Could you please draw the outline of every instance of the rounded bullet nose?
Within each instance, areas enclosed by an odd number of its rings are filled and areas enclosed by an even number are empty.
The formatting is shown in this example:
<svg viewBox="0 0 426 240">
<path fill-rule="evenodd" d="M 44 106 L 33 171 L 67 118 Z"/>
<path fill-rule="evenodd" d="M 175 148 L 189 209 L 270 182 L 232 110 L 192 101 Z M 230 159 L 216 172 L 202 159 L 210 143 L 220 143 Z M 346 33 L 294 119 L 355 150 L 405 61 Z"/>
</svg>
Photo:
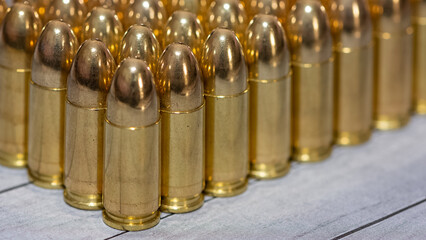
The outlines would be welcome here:
<svg viewBox="0 0 426 240">
<path fill-rule="evenodd" d="M 283 23 L 284 22 L 285 10 L 287 6 L 287 1 L 285 0 L 245 0 L 245 5 L 249 18 L 252 19 L 255 15 L 260 14 L 264 14 L 277 16 L 279 20 Z"/>
<path fill-rule="evenodd" d="M 180 43 L 171 43 L 164 51 L 160 59 L 157 77 L 157 88 L 160 95 L 161 109 L 167 111 L 177 112 L 182 111 L 190 111 L 199 107 L 203 104 L 204 92 L 201 74 L 196 57 L 188 46 Z"/>
<path fill-rule="evenodd" d="M 160 46 L 156 38 L 151 29 L 145 26 L 136 24 L 130 27 L 124 35 L 121 43 L 120 50 L 118 58 L 120 62 L 126 58 L 134 58 L 144 60 L 148 65 L 152 72 L 155 72 L 157 63 L 160 56 Z"/>
<path fill-rule="evenodd" d="M 57 20 L 52 20 L 45 26 L 38 40 L 33 57 L 32 68 L 32 81 L 41 86 L 52 88 L 66 88 L 66 80 L 74 57 L 78 49 L 79 44 L 77 39 L 70 28 L 68 24 Z"/>
<path fill-rule="evenodd" d="M 381 1 L 377 0 L 370 0 L 370 11 L 375 27 L 379 32 L 383 32 L 387 33 L 391 32 L 395 32 L 396 29 L 404 30 L 411 25 L 411 11 L 410 0 L 385 0 Z"/>
<path fill-rule="evenodd" d="M 206 5 L 206 1 L 208 0 L 167 0 L 169 1 L 164 1 L 165 7 L 169 15 L 172 15 L 173 12 L 180 10 L 187 11 L 195 14 L 199 14 L 201 11 L 201 7 L 205 7 Z"/>
<path fill-rule="evenodd" d="M 70 102 L 78 106 L 86 108 L 102 108 L 106 107 L 106 95 L 110 87 L 112 78 L 116 67 L 114 59 L 110 52 L 102 41 L 98 40 L 87 40 L 80 47 L 75 56 L 67 81 L 67 95 Z"/>
<path fill-rule="evenodd" d="M 204 79 L 204 83 L 205 93 L 218 96 L 226 96 L 239 94 L 245 91 L 248 85 L 247 78 L 247 68 L 242 47 L 238 39 L 233 31 L 226 29 L 219 28 L 214 30 L 208 37 L 204 46 L 202 54 L 201 67 Z"/>
<path fill-rule="evenodd" d="M 4 0 L 0 0 L 0 25 L 5 15 L 7 10 L 7 6 Z"/>
<path fill-rule="evenodd" d="M 170 17 L 165 28 L 165 35 L 163 39 L 163 48 L 174 42 L 184 43 L 190 47 L 193 51 L 196 56 L 200 56 L 205 37 L 203 28 L 198 20 L 196 15 L 190 12 L 184 11 L 176 11 Z"/>
<path fill-rule="evenodd" d="M 107 100 L 108 107 L 107 112 L 107 119 L 111 122 L 117 125 L 127 127 L 142 127 L 151 125 L 157 122 L 159 118 L 159 101 L 154 82 L 154 78 L 151 72 L 145 62 L 141 60 L 128 58 L 121 62 L 114 76 L 110 92 L 109 92 Z"/>
<path fill-rule="evenodd" d="M 257 14 L 250 23 L 246 32 L 245 45 L 245 54 L 247 63 L 249 70 L 249 78 L 265 80 L 270 80 L 279 79 L 288 75 L 290 70 L 290 54 L 288 48 L 284 30 L 281 24 L 275 16 L 259 14 Z"/>
<path fill-rule="evenodd" d="M 287 17 L 285 26 L 289 42 L 290 50 L 292 53 L 292 60 L 296 62 L 309 63 L 317 63 L 327 61 L 332 55 L 332 45 L 333 43 L 329 24 L 325 10 L 320 1 L 312 0 L 298 0 L 292 7 Z"/>
<path fill-rule="evenodd" d="M 135 1 L 124 14 L 123 23 L 126 29 L 127 28 L 134 24 L 142 24 L 147 26 L 151 28 L 156 37 L 161 41 L 163 29 L 167 21 L 167 17 L 166 10 L 162 2 L 157 0 L 135 0 Z"/>
</svg>

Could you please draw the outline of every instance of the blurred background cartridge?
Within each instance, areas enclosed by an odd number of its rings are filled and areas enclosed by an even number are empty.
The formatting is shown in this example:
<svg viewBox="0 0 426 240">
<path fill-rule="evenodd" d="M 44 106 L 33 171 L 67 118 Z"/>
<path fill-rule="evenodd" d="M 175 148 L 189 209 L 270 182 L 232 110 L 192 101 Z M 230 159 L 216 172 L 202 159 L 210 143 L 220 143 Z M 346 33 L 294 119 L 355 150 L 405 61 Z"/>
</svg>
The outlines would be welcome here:
<svg viewBox="0 0 426 240">
<path fill-rule="evenodd" d="M 249 19 L 253 19 L 255 15 L 260 14 L 272 15 L 277 17 L 280 21 L 283 25 L 284 24 L 286 13 L 286 8 L 288 8 L 288 6 L 289 0 L 245 0 L 241 2 L 243 2 Z"/>
<path fill-rule="evenodd" d="M 332 40 L 329 24 L 324 7 L 321 5 L 320 1 L 312 0 L 298 0 L 292 7 L 287 18 L 285 27 L 289 42 L 290 49 L 292 57 L 293 73 L 293 91 L 292 132 L 292 144 L 293 148 L 292 157 L 294 160 L 307 162 L 318 161 L 326 158 L 331 154 L 333 142 L 333 75 Z"/>
<path fill-rule="evenodd" d="M 158 210 L 160 205 L 160 171 L 160 150 L 160 116 L 159 109 L 160 105 L 152 74 L 146 64 L 141 60 L 128 58 L 121 63 L 114 76 L 110 92 L 107 97 L 107 108 L 105 122 L 105 148 L 103 196 L 104 207 L 103 216 L 104 222 L 111 227 L 122 230 L 135 231 L 154 227 L 160 220 L 160 214 Z"/>
<path fill-rule="evenodd" d="M 330 22 L 331 30 L 334 42 L 335 70 L 334 68 L 335 86 L 335 124 L 334 128 L 335 142 L 341 145 L 350 145 L 359 144 L 365 142 L 370 138 L 373 125 L 373 60 L 372 23 L 368 8 L 367 2 L 363 0 L 323 0 Z"/>
<path fill-rule="evenodd" d="M 111 84 L 111 80 L 115 70 L 115 62 L 111 54 L 103 42 L 96 40 L 87 40 L 81 46 L 75 56 L 67 81 L 67 88 L 65 134 L 65 150 L 64 183 L 65 187 L 64 196 L 64 200 L 70 205 L 77 208 L 91 210 L 102 209 L 102 204 L 103 149 L 104 133 L 104 122 L 106 106 L 106 96 Z"/>
<path fill-rule="evenodd" d="M 4 0 L 0 0 L 0 25 L 1 23 L 2 22 L 5 15 L 6 15 L 7 9 L 7 5 L 5 1 Z"/>
<path fill-rule="evenodd" d="M 250 146 L 251 176 L 261 179 L 275 178 L 285 175 L 290 168 L 291 142 L 291 81 L 292 75 L 290 65 L 290 55 L 283 27 L 275 16 L 259 14 L 257 14 L 250 23 L 246 32 L 245 45 L 245 55 L 248 68 L 250 91 Z"/>
<path fill-rule="evenodd" d="M 247 68 L 242 47 L 234 33 L 230 30 L 217 28 L 213 31 L 207 39 L 203 49 L 201 65 L 204 79 L 204 89 L 206 101 L 205 117 L 206 131 L 206 176 L 205 174 L 206 182 L 205 192 L 207 194 L 219 197 L 227 197 L 237 195 L 245 191 L 247 187 L 247 179 L 249 168 L 249 91 L 247 77 Z"/>
<path fill-rule="evenodd" d="M 22 3 L 26 2 L 29 3 L 38 14 L 43 26 L 48 22 L 46 22 L 44 21 L 45 17 L 44 17 L 50 4 L 51 4 L 52 0 L 15 0 L 12 2 L 17 3 Z"/>
<path fill-rule="evenodd" d="M 375 71 L 374 82 L 373 112 L 375 127 L 380 130 L 389 130 L 399 128 L 407 124 L 410 118 L 412 107 L 412 69 L 413 57 L 412 53 L 413 39 L 413 29 L 411 25 L 411 12 L 409 0 L 369 0 L 370 6 L 370 10 L 373 21 L 375 52 L 374 67 Z"/>
<path fill-rule="evenodd" d="M 202 21 L 205 17 L 205 15 L 212 0 L 163 0 L 164 4 L 168 14 L 171 17 L 172 13 L 179 10 L 186 11 L 196 14 L 199 20 Z"/>
<path fill-rule="evenodd" d="M 162 156 L 162 197 L 161 210 L 165 212 L 180 213 L 189 212 L 199 208 L 203 205 L 203 200 L 205 156 L 204 147 L 205 140 L 204 127 L 204 91 L 201 73 L 196 58 L 188 46 L 180 43 L 173 43 L 166 48 L 160 59 L 157 77 L 157 87 L 160 97 L 162 121 L 162 136 L 161 140 Z"/>
<path fill-rule="evenodd" d="M 104 6 L 110 9 L 114 9 L 115 10 L 117 15 L 121 22 L 123 20 L 124 14 L 132 3 L 134 3 L 134 0 L 84 0 L 85 3 L 86 1 L 86 4 L 90 12 L 94 7 L 103 6 Z M 83 0 L 79 0 L 79 1 L 83 1 Z"/>
<path fill-rule="evenodd" d="M 32 80 L 30 85 L 29 114 L 28 155 L 28 169 L 29 177 L 36 185 L 47 188 L 62 188 L 63 183 L 64 145 L 65 104 L 67 81 L 68 74 L 75 54 L 79 46 L 78 41 L 67 23 L 55 20 L 51 20 L 44 28 L 39 38 L 36 46 L 32 64 Z"/>
<path fill-rule="evenodd" d="M 28 109 L 29 94 L 28 89 L 31 78 L 31 64 L 35 46 L 42 27 L 41 22 L 38 16 L 30 5 L 26 3 L 15 3 L 10 9 L 3 20 L 0 29 L 0 135 L 0 164 L 11 167 L 24 167 L 27 163 L 27 153 Z"/>
</svg>

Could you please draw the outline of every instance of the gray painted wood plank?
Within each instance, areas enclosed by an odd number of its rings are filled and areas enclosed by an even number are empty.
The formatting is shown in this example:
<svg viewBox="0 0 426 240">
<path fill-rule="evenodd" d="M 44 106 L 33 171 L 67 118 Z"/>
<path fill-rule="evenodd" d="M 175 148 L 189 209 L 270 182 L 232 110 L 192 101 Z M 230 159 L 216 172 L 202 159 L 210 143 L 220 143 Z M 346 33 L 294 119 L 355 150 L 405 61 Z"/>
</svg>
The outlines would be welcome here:
<svg viewBox="0 0 426 240">
<path fill-rule="evenodd" d="M 26 169 L 16 169 L 8 168 L 1 166 L 0 167 L 0 192 L 1 192 L 7 189 L 29 182 Z"/>
</svg>

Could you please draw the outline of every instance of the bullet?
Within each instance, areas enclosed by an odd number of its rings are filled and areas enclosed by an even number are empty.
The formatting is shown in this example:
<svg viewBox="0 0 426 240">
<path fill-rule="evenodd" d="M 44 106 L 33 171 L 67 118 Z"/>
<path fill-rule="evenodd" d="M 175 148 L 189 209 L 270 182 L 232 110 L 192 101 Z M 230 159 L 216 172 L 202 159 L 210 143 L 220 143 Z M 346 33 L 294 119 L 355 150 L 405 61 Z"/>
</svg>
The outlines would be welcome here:
<svg viewBox="0 0 426 240">
<path fill-rule="evenodd" d="M 31 78 L 31 66 L 34 49 L 42 27 L 38 15 L 28 3 L 15 3 L 8 11 L 2 22 L 0 29 L 0 135 L 0 164 L 10 167 L 25 167 L 27 163 L 28 101 L 29 96 L 28 89 Z"/>
<path fill-rule="evenodd" d="M 63 182 L 64 144 L 65 105 L 67 81 L 68 74 L 75 54 L 79 46 L 78 41 L 67 23 L 55 20 L 51 20 L 44 28 L 39 38 L 36 46 L 32 64 L 32 81 L 30 82 L 28 146 L 28 170 L 29 178 L 37 185 L 44 188 L 62 188 Z"/>
<path fill-rule="evenodd" d="M 202 22 L 205 17 L 206 12 L 212 1 L 213 0 L 163 0 L 164 4 L 168 14 L 168 16 L 171 16 L 174 12 L 179 10 L 192 12 L 193 13 L 197 15 L 198 19 Z"/>
<path fill-rule="evenodd" d="M 162 192 L 161 211 L 175 213 L 184 213 L 196 210 L 202 206 L 204 198 L 202 192 L 204 188 L 204 166 L 205 157 L 204 146 L 205 142 L 204 125 L 204 91 L 201 73 L 196 58 L 188 46 L 180 43 L 172 43 L 165 50 L 160 58 L 157 79 L 157 87 L 160 97 L 162 121 L 161 127 L 162 131 L 161 145 L 162 151 Z"/>
<path fill-rule="evenodd" d="M 96 40 L 87 40 L 82 45 L 77 52 L 71 67 L 67 82 L 66 118 L 65 121 L 65 144 L 64 183 L 65 187 L 64 194 L 64 199 L 67 204 L 80 209 L 93 210 L 102 209 L 102 190 L 103 160 L 104 122 L 106 107 L 106 96 L 111 84 L 111 80 L 115 70 L 115 62 L 111 54 L 103 42 Z"/>
<path fill-rule="evenodd" d="M 252 19 L 255 15 L 260 14 L 273 15 L 277 17 L 280 21 L 283 25 L 284 24 L 286 13 L 286 9 L 288 6 L 287 0 L 246 0 L 242 2 L 244 2 L 247 13 L 249 19 Z"/>
<path fill-rule="evenodd" d="M 370 11 L 373 22 L 373 36 L 375 48 L 374 67 L 375 71 L 374 79 L 373 114 L 375 127 L 380 130 L 390 130 L 399 128 L 407 124 L 409 121 L 412 109 L 412 88 L 413 84 L 412 73 L 413 53 L 412 55 L 413 39 L 413 29 L 411 25 L 411 10 L 409 0 L 386 0 L 382 1 L 374 0 L 370 0 Z"/>
<path fill-rule="evenodd" d="M 7 10 L 7 6 L 5 2 L 3 1 L 5 0 L 0 0 L 0 25 L 3 19 L 6 14 Z"/>
<path fill-rule="evenodd" d="M 123 35 L 123 29 L 122 25 L 114 11 L 103 7 L 95 7 L 88 15 L 83 25 L 83 39 L 87 40 L 88 39 L 98 39 L 105 43 L 105 44 L 110 51 L 113 57 L 117 59 L 118 55 L 120 42 Z"/>
<path fill-rule="evenodd" d="M 289 42 L 293 69 L 292 126 L 292 158 L 297 161 L 308 162 L 320 161 L 326 158 L 331 154 L 333 142 L 333 89 L 333 73 L 332 38 L 325 10 L 319 1 L 311 0 L 298 0 L 291 9 L 287 18 L 285 27 Z"/>
<path fill-rule="evenodd" d="M 47 12 L 47 8 L 48 8 L 51 2 L 51 0 L 14 0 L 14 3 L 22 3 L 27 2 L 33 6 L 34 10 L 38 13 L 39 17 L 42 22 L 42 23 L 44 26 L 47 22 L 44 21 L 46 12 Z"/>
<path fill-rule="evenodd" d="M 366 142 L 370 138 L 373 126 L 373 53 L 372 30 L 372 24 L 367 4 L 364 0 L 344 0 L 330 1 L 326 0 L 324 3 L 329 19 L 334 45 L 335 67 L 334 65 L 335 89 L 335 97 L 334 101 L 335 107 L 335 119 L 334 133 L 335 143 L 342 145 L 354 145 Z"/>
<path fill-rule="evenodd" d="M 200 22 L 197 18 L 195 14 L 189 12 L 183 11 L 177 11 L 172 14 L 167 23 L 165 29 L 165 36 L 163 39 L 163 47 L 164 49 L 170 44 L 174 42 L 183 43 L 189 46 L 192 50 L 197 59 L 200 60 L 202 48 L 203 46 L 205 37 L 203 28 Z"/>
<path fill-rule="evenodd" d="M 125 11 L 129 8 L 132 3 L 134 3 L 134 0 L 91 0 L 89 1 L 85 0 L 82 2 L 86 2 L 85 4 L 89 10 L 90 11 L 95 7 L 99 7 L 103 6 L 110 9 L 114 9 L 115 10 L 117 15 L 121 22 L 123 18 Z M 81 1 L 83 0 L 78 0 Z"/>
<path fill-rule="evenodd" d="M 269 15 L 257 14 L 250 23 L 246 32 L 245 45 L 246 60 L 248 67 L 248 71 L 250 90 L 250 157 L 251 167 L 250 176 L 260 179 L 267 179 L 280 177 L 285 175 L 290 170 L 291 142 L 291 88 L 292 74 L 290 66 L 290 54 L 288 49 L 288 45 L 283 27 L 275 16 Z"/>
<path fill-rule="evenodd" d="M 243 6 L 239 1 L 231 0 L 218 0 L 212 2 L 209 9 L 208 8 L 207 16 L 204 23 L 204 28 L 208 34 L 214 29 L 219 27 L 229 29 L 234 31 L 241 42 L 244 38 L 245 31 L 247 27 L 248 22 L 247 17 L 245 10 Z"/>
<path fill-rule="evenodd" d="M 248 123 L 249 115 L 248 107 L 249 103 L 249 91 L 247 77 L 247 68 L 242 47 L 235 34 L 230 30 L 218 28 L 209 35 L 203 48 L 201 65 L 204 81 L 204 93 L 206 101 L 206 112 L 205 116 L 206 128 L 206 143 L 205 147 L 206 155 L 206 176 L 206 183 L 205 194 L 212 195 L 218 197 L 228 197 L 237 195 L 243 193 L 247 187 L 247 178 L 249 170 L 249 127 Z"/>
<path fill-rule="evenodd" d="M 157 38 L 161 42 L 162 40 L 163 30 L 167 21 L 167 17 L 166 10 L 162 2 L 163 1 L 151 0 L 135 0 L 135 1 L 124 14 L 123 23 L 126 29 L 135 24 L 142 24 L 150 27 Z"/>
</svg>

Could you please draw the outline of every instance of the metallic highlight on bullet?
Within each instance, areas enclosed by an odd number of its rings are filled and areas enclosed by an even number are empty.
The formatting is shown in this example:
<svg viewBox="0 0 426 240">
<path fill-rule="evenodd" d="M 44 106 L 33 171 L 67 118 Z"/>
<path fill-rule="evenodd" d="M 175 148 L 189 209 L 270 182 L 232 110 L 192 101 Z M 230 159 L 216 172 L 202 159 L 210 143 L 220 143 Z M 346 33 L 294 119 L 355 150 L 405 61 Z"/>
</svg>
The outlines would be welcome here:
<svg viewBox="0 0 426 240">
<path fill-rule="evenodd" d="M 2 22 L 5 15 L 6 15 L 7 7 L 7 6 L 4 0 L 0 0 L 0 25 L 1 23 Z"/>
<path fill-rule="evenodd" d="M 103 221 L 109 226 L 120 230 L 135 231 L 147 229 L 157 225 L 160 220 L 160 214 L 158 210 L 160 205 L 161 172 L 160 165 L 161 158 L 160 141 L 160 105 L 152 74 L 146 64 L 141 60 L 128 58 L 121 63 L 114 76 L 110 92 L 107 97 L 107 109 L 105 121 L 104 173 L 103 200 L 105 209 L 103 213 Z"/>
<path fill-rule="evenodd" d="M 283 27 L 275 16 L 259 14 L 255 16 L 250 23 L 246 32 L 245 45 L 246 61 L 248 66 L 250 90 L 250 157 L 251 167 L 250 176 L 260 179 L 266 179 L 280 177 L 286 174 L 290 170 L 291 140 L 291 84 L 292 74 L 290 66 L 290 55 Z"/>
<path fill-rule="evenodd" d="M 400 128 L 408 123 L 410 118 L 412 107 L 412 67 L 413 29 L 411 25 L 411 12 L 409 0 L 370 0 L 370 10 L 373 21 L 375 52 L 374 67 L 375 71 L 374 82 L 374 115 L 375 127 L 380 130 L 388 130 Z"/>
<path fill-rule="evenodd" d="M 147 26 L 151 28 L 153 32 L 159 41 L 162 41 L 163 33 L 164 25 L 165 27 L 167 21 L 167 17 L 166 10 L 162 2 L 157 0 L 136 0 L 129 8 L 126 12 L 124 16 L 123 24 L 127 30 L 131 25 L 136 24 L 142 24 Z"/>
<path fill-rule="evenodd" d="M 158 62 L 160 55 L 160 46 L 155 36 L 149 28 L 145 26 L 139 25 L 132 25 L 127 31 L 124 35 L 121 43 L 120 50 L 118 58 L 120 62 L 126 58 L 134 58 L 144 60 L 150 68 L 151 72 L 155 72 Z"/>
<path fill-rule="evenodd" d="M 365 142 L 370 138 L 373 125 L 373 54 L 372 31 L 372 24 L 367 4 L 364 0 L 343 0 L 331 1 L 325 0 L 324 4 L 328 14 L 334 43 L 335 66 L 334 70 L 335 84 L 335 102 L 334 136 L 336 144 L 345 145 L 353 145 Z"/>
<path fill-rule="evenodd" d="M 113 57 L 117 59 L 118 55 L 120 42 L 123 35 L 123 29 L 122 25 L 114 11 L 103 7 L 95 7 L 88 15 L 83 25 L 83 39 L 87 40 L 88 39 L 98 39 L 105 43 L 105 44 L 110 51 Z"/>
<path fill-rule="evenodd" d="M 165 36 L 163 39 L 163 48 L 165 48 L 170 44 L 174 42 L 183 43 L 189 46 L 199 61 L 200 59 L 201 53 L 204 42 L 205 37 L 203 28 L 200 23 L 195 14 L 189 12 L 183 11 L 176 11 L 170 17 L 165 28 Z"/>
<path fill-rule="evenodd" d="M 0 133 L 0 164 L 10 167 L 25 167 L 27 163 L 28 102 L 29 93 L 28 88 L 31 77 L 31 65 L 33 52 L 42 27 L 40 19 L 29 4 L 19 3 L 15 3 L 7 13 L 0 27 Z"/>
<path fill-rule="evenodd" d="M 287 18 L 285 27 L 289 42 L 290 50 L 292 55 L 293 81 L 292 142 L 292 158 L 297 161 L 308 162 L 319 161 L 326 158 L 331 154 L 333 142 L 333 97 L 333 71 L 332 44 L 332 38 L 328 21 L 324 8 L 319 1 L 313 0 L 298 0 L 291 9 Z"/>
<path fill-rule="evenodd" d="M 245 31 L 247 27 L 248 23 L 247 15 L 243 6 L 239 1 L 231 0 L 218 0 L 212 2 L 208 11 L 207 16 L 204 23 L 204 28 L 208 34 L 214 29 L 219 27 L 229 29 L 234 31 L 241 42 L 243 42 Z"/>
<path fill-rule="evenodd" d="M 66 119 L 65 126 L 65 136 L 64 197 L 65 202 L 72 206 L 80 209 L 93 210 L 102 209 L 102 190 L 103 160 L 104 122 L 106 107 L 106 96 L 111 84 L 111 80 L 115 70 L 115 62 L 111 54 L 103 42 L 96 40 L 86 40 L 79 49 L 74 59 L 67 81 Z"/>
<path fill-rule="evenodd" d="M 14 0 L 14 3 L 24 3 L 26 2 L 33 6 L 34 10 L 37 12 L 39 17 L 42 22 L 42 25 L 45 25 L 47 22 L 44 21 L 45 17 L 44 17 L 51 2 L 51 0 Z"/>
<path fill-rule="evenodd" d="M 203 73 L 204 81 L 204 90 L 206 101 L 206 113 L 205 117 L 206 125 L 206 143 L 205 147 L 206 155 L 206 184 L 205 193 L 211 195 L 219 197 L 226 197 L 238 195 L 245 191 L 247 187 L 247 178 L 249 170 L 249 127 L 248 123 L 249 115 L 248 107 L 249 103 L 249 93 L 247 77 L 247 69 L 244 57 L 243 48 L 234 33 L 230 30 L 217 28 L 207 38 L 202 54 L 202 60 L 200 65 Z"/>
<path fill-rule="evenodd" d="M 251 19 L 257 14 L 262 14 L 273 15 L 277 17 L 280 21 L 283 25 L 284 24 L 286 13 L 285 15 L 288 2 L 287 0 L 246 0 L 242 2 L 244 2 L 248 17 Z"/>
<path fill-rule="evenodd" d="M 36 45 L 32 66 L 32 80 L 30 85 L 28 145 L 28 171 L 29 177 L 36 185 L 46 188 L 62 188 L 63 183 L 64 143 L 65 106 L 67 79 L 72 62 L 79 45 L 77 39 L 67 23 L 55 20 L 51 20 L 44 28 Z"/>
<path fill-rule="evenodd" d="M 162 122 L 162 198 L 161 211 L 175 213 L 186 213 L 200 208 L 203 204 L 204 197 L 202 193 L 204 186 L 204 167 L 205 155 L 204 146 L 205 142 L 204 125 L 204 91 L 201 73 L 196 58 L 189 47 L 183 44 L 173 43 L 166 48 L 160 59 L 157 77 L 157 88 L 160 95 Z"/>
</svg>

